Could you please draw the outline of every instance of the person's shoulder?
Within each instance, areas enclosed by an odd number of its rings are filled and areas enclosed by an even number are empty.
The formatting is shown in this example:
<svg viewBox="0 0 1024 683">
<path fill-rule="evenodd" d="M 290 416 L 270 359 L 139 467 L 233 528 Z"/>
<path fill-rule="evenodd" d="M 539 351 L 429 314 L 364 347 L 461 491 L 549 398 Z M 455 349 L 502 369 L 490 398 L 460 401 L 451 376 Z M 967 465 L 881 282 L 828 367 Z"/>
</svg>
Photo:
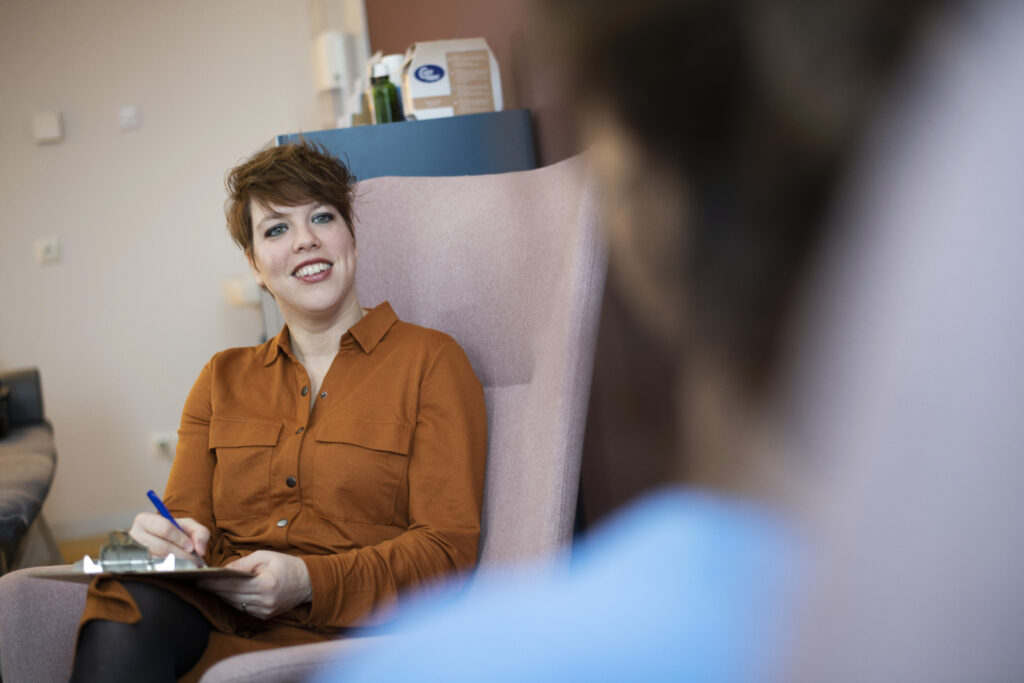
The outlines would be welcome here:
<svg viewBox="0 0 1024 683">
<path fill-rule="evenodd" d="M 390 331 L 404 341 L 417 343 L 429 348 L 439 348 L 451 344 L 458 346 L 458 342 L 450 335 L 442 331 L 408 322 L 398 319 Z"/>
<path fill-rule="evenodd" d="M 425 350 L 441 349 L 447 346 L 452 346 L 458 348 L 458 344 L 452 336 L 442 331 L 405 320 L 395 312 L 389 301 L 385 301 L 370 309 L 364 319 L 353 328 L 352 333 L 365 347 L 368 342 L 373 347 L 379 342 L 383 342 L 392 347 L 399 346 L 410 349 Z"/>
<path fill-rule="evenodd" d="M 235 367 L 256 364 L 261 366 L 265 364 L 268 357 L 274 350 L 276 340 L 272 338 L 258 345 L 250 346 L 231 347 L 217 352 L 210 358 L 208 365 L 213 368 Z"/>
<path fill-rule="evenodd" d="M 395 659 L 386 648 L 370 649 L 344 662 L 345 681 L 400 680 L 432 666 L 445 666 L 448 681 L 474 681 L 484 669 L 497 681 L 532 680 L 545 671 L 544 680 L 750 680 L 767 669 L 785 631 L 796 579 L 789 551 L 787 525 L 774 513 L 757 505 L 675 487 L 649 494 L 590 533 L 584 544 L 573 548 L 569 572 L 552 573 L 546 565 L 518 567 L 510 572 L 479 575 L 473 593 L 412 602 L 389 630 L 408 656 Z M 626 632 L 615 625 L 630 623 Z"/>
<path fill-rule="evenodd" d="M 464 348 L 448 333 L 428 327 L 398 320 L 391 328 L 385 340 L 393 353 L 405 359 L 425 371 L 431 368 L 448 368 L 459 367 L 473 369 L 468 354 Z"/>
<path fill-rule="evenodd" d="M 574 549 L 574 560 L 584 566 L 594 559 L 594 564 L 614 566 L 624 557 L 659 553 L 666 562 L 688 563 L 688 558 L 699 557 L 710 564 L 727 557 L 726 564 L 741 556 L 747 566 L 766 557 L 772 563 L 789 566 L 801 553 L 799 536 L 782 513 L 767 505 L 706 491 L 670 486 L 650 492 L 586 534 Z"/>
</svg>

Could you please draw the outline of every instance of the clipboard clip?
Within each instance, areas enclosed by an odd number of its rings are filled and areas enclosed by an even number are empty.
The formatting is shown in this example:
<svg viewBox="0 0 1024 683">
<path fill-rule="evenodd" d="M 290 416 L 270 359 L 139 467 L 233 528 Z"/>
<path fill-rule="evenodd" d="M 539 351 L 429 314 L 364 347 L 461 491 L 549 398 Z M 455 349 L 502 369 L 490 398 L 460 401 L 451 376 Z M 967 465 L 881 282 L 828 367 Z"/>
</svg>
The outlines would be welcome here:
<svg viewBox="0 0 1024 683">
<path fill-rule="evenodd" d="M 98 562 L 94 562 L 89 556 L 85 556 L 82 561 L 74 566 L 85 573 L 90 574 L 107 572 L 111 573 L 140 572 L 163 572 L 186 569 L 194 569 L 198 566 L 190 560 L 169 555 L 165 558 L 155 558 L 146 547 L 132 539 L 126 530 L 112 530 L 109 534 L 107 543 L 101 547 Z"/>
<path fill-rule="evenodd" d="M 104 571 L 116 572 L 121 571 L 144 571 L 153 569 L 154 560 L 147 548 L 137 542 L 124 530 L 114 530 L 108 534 L 109 542 L 101 547 L 100 552 L 99 563 Z"/>
</svg>

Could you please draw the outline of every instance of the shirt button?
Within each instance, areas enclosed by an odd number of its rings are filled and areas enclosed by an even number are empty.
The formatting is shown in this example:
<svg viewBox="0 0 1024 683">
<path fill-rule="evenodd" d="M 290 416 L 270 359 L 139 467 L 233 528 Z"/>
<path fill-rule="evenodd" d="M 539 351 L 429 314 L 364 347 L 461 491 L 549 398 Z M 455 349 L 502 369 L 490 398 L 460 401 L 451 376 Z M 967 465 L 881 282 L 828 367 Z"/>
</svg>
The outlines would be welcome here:
<svg viewBox="0 0 1024 683">
<path fill-rule="evenodd" d="M 288 524 L 288 520 L 283 518 L 279 520 L 276 523 L 278 527 L 284 527 Z"/>
<path fill-rule="evenodd" d="M 300 426 L 296 431 L 296 432 L 294 433 L 299 434 L 304 431 L 304 427 Z"/>
<path fill-rule="evenodd" d="M 308 386 L 303 386 L 301 390 L 301 395 L 304 396 L 308 395 L 309 391 L 309 390 Z"/>
<path fill-rule="evenodd" d="M 296 481 L 295 477 L 289 475 L 286 479 L 286 485 L 291 488 L 291 487 L 295 487 L 297 482 Z"/>
<path fill-rule="evenodd" d="M 327 394 L 327 392 L 321 392 L 320 394 L 320 398 L 326 398 Z"/>
</svg>

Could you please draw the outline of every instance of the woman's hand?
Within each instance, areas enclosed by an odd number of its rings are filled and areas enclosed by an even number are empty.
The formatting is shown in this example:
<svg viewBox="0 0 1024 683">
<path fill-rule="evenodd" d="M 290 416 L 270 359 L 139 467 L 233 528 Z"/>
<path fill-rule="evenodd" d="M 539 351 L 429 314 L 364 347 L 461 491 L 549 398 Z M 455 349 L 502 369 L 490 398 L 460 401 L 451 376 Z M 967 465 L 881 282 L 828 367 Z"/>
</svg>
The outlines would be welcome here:
<svg viewBox="0 0 1024 683">
<path fill-rule="evenodd" d="M 312 601 L 312 589 L 307 567 L 300 558 L 268 550 L 259 550 L 225 566 L 229 568 L 253 573 L 253 578 L 206 579 L 199 582 L 199 587 L 214 593 L 236 608 L 263 619 L 268 619 L 304 602 Z"/>
<path fill-rule="evenodd" d="M 176 528 L 170 521 L 155 513 L 144 512 L 137 515 L 130 530 L 129 534 L 134 540 L 143 545 L 155 556 L 162 557 L 172 553 L 179 558 L 190 559 L 193 549 L 201 556 L 205 555 L 210 537 L 210 531 L 201 524 L 190 518 L 182 518 L 176 519 L 187 534 Z"/>
</svg>

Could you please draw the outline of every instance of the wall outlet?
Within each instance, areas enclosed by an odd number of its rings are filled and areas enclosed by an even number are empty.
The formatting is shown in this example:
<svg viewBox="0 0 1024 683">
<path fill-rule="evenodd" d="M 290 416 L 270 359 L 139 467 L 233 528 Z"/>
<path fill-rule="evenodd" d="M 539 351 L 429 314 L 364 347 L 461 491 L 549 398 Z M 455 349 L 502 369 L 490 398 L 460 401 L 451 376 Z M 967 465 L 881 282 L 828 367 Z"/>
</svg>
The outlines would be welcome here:
<svg viewBox="0 0 1024 683">
<path fill-rule="evenodd" d="M 47 237 L 36 240 L 35 247 L 35 253 L 37 262 L 41 265 L 59 263 L 61 259 L 61 250 L 59 238 L 54 237 Z"/>
<path fill-rule="evenodd" d="M 150 446 L 153 456 L 162 458 L 173 459 L 175 454 L 177 438 L 176 434 L 172 432 L 155 432 L 150 435 Z"/>
<path fill-rule="evenodd" d="M 36 114 L 32 117 L 33 136 L 37 144 L 51 144 L 60 142 L 63 138 L 63 132 L 62 119 L 59 112 L 51 111 L 44 111 Z"/>
</svg>

